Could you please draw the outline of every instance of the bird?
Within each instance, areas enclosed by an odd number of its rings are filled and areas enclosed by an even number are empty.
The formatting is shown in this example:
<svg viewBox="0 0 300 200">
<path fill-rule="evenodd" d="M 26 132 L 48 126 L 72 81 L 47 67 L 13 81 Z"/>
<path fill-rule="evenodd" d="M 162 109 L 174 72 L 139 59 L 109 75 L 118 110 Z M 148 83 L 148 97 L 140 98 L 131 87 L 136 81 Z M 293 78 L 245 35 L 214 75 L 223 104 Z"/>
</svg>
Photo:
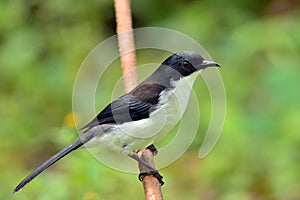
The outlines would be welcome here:
<svg viewBox="0 0 300 200">
<path fill-rule="evenodd" d="M 20 190 L 42 172 L 49 167 L 65 156 L 82 146 L 91 147 L 99 145 L 105 145 L 125 154 L 146 166 L 150 171 L 144 173 L 153 173 L 158 180 L 163 184 L 162 177 L 157 171 L 142 160 L 137 156 L 137 152 L 146 148 L 150 148 L 153 152 L 157 152 L 153 143 L 164 137 L 172 127 L 174 127 L 181 118 L 187 106 L 193 83 L 202 71 L 209 67 L 220 67 L 220 65 L 214 61 L 206 60 L 198 53 L 191 51 L 183 51 L 171 55 L 147 78 L 129 92 L 114 100 L 109 104 L 91 121 L 86 125 L 81 128 L 83 132 L 74 142 L 60 151 L 42 164 L 20 182 L 13 191 L 14 194 Z"/>
</svg>

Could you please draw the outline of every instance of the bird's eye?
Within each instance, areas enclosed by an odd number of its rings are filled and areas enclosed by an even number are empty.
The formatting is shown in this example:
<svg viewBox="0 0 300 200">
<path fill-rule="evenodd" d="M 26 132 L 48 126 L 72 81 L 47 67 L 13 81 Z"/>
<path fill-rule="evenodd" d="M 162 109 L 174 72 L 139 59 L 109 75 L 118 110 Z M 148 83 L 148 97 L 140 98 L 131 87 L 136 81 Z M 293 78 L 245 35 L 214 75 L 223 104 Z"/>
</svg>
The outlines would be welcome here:
<svg viewBox="0 0 300 200">
<path fill-rule="evenodd" d="M 186 61 L 185 61 L 182 63 L 183 67 L 187 68 L 190 67 L 190 63 Z"/>
</svg>

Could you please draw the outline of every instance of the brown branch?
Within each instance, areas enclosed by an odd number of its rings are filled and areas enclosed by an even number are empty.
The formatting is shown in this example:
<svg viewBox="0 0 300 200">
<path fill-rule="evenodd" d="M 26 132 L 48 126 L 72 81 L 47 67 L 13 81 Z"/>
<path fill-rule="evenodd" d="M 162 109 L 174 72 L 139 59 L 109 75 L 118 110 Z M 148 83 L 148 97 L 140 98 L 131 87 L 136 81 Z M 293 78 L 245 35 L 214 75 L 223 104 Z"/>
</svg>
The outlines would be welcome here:
<svg viewBox="0 0 300 200">
<path fill-rule="evenodd" d="M 130 0 L 114 0 L 115 6 L 116 17 L 117 29 L 118 38 L 119 50 L 121 57 L 122 72 L 123 74 L 125 91 L 128 92 L 134 88 L 138 83 L 138 78 L 136 68 L 136 60 L 135 53 L 134 38 L 132 28 L 132 23 L 130 7 Z M 162 195 L 159 181 L 152 175 L 146 175 L 143 179 L 143 184 L 146 200 L 162 200 Z M 139 157 L 155 169 L 153 155 L 150 150 L 147 149 L 139 152 Z M 139 164 L 140 172 L 150 171 L 144 166 Z"/>
<path fill-rule="evenodd" d="M 163 199 L 161 189 L 161 185 L 159 181 L 154 176 L 150 174 L 145 176 L 144 177 L 142 181 L 144 189 L 145 197 L 146 195 L 146 200 L 161 200 Z M 140 151 L 138 152 L 138 156 L 148 164 L 152 167 L 155 168 L 154 160 L 154 156 L 150 149 L 146 149 L 142 151 Z M 146 172 L 150 170 L 142 164 L 140 163 L 139 163 L 139 168 L 140 172 Z"/>
<path fill-rule="evenodd" d="M 124 83 L 125 91 L 128 92 L 134 88 L 138 83 L 138 78 L 136 70 L 136 63 L 135 50 L 133 34 L 132 27 L 132 23 L 130 5 L 130 0 L 115 0 L 115 8 L 116 16 L 117 30 L 118 38 L 119 50 L 121 57 L 121 61 Z"/>
</svg>

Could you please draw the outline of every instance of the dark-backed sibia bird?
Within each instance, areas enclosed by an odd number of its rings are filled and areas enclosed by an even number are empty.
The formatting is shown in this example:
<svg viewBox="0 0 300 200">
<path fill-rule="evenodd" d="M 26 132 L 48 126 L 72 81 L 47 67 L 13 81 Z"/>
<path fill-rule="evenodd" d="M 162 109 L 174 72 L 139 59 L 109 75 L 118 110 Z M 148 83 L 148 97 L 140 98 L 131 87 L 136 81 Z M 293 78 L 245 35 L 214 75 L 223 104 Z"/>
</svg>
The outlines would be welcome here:
<svg viewBox="0 0 300 200">
<path fill-rule="evenodd" d="M 128 93 L 113 101 L 100 112 L 92 121 L 82 128 L 84 133 L 73 143 L 65 148 L 43 163 L 35 170 L 19 183 L 14 190 L 13 193 L 17 192 L 33 179 L 50 166 L 65 156 L 83 145 L 87 147 L 104 144 L 122 152 L 146 166 L 150 171 L 154 173 L 161 183 L 163 183 L 160 176 L 155 169 L 143 162 L 135 153 L 145 148 L 161 138 L 180 120 L 186 108 L 192 88 L 193 83 L 202 70 L 208 67 L 220 67 L 217 63 L 203 59 L 203 57 L 197 53 L 188 51 L 184 51 L 170 56 L 145 80 Z"/>
</svg>

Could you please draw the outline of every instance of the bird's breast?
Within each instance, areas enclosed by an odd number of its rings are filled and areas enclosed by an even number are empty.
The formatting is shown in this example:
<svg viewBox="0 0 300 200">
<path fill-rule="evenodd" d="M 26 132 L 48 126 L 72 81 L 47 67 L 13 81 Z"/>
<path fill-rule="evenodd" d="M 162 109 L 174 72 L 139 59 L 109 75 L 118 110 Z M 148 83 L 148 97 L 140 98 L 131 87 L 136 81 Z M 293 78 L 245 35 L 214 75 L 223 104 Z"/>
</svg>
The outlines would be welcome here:
<svg viewBox="0 0 300 200">
<path fill-rule="evenodd" d="M 171 81 L 171 84 L 174 88 L 161 92 L 158 105 L 159 109 L 156 110 L 159 112 L 164 112 L 167 116 L 169 118 L 181 118 L 186 109 L 195 79 L 196 79 L 199 73 L 197 73 L 197 72 L 187 77 L 184 77 L 176 81 Z"/>
<path fill-rule="evenodd" d="M 156 125 L 157 123 L 156 129 L 160 129 L 157 135 L 160 135 L 159 139 L 171 130 L 178 122 L 182 117 L 186 109 L 192 89 L 193 84 L 195 80 L 199 73 L 195 73 L 190 76 L 182 78 L 177 81 L 172 81 L 173 88 L 169 90 L 163 91 L 160 95 L 157 111 L 156 109 L 152 114 L 151 112 L 150 118 L 154 119 Z"/>
</svg>

